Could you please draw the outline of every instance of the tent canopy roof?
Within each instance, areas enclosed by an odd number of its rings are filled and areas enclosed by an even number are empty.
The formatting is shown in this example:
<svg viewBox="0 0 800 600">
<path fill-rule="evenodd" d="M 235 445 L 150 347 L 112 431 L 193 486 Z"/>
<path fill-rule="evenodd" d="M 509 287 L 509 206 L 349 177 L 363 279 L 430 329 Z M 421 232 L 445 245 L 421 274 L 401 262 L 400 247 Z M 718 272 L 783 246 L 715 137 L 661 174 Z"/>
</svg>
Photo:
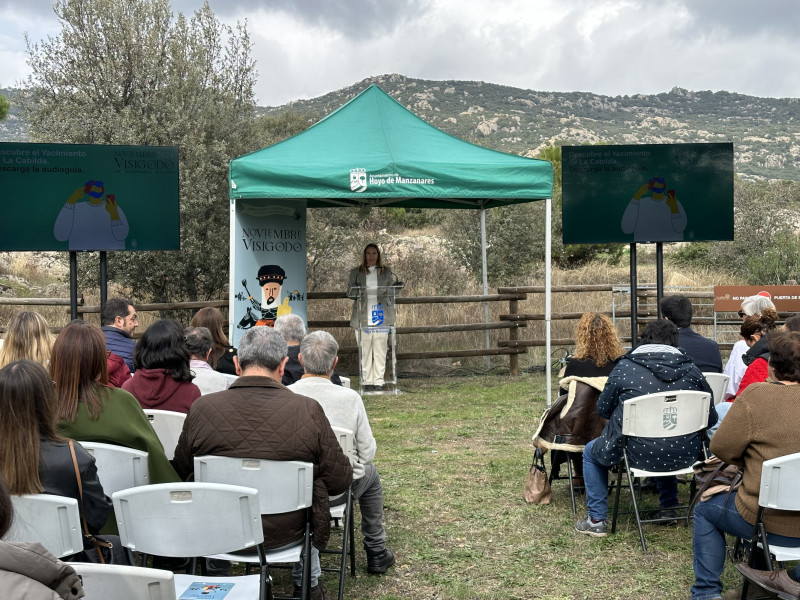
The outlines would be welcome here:
<svg viewBox="0 0 800 600">
<path fill-rule="evenodd" d="M 309 206 L 398 206 L 424 208 L 462 208 L 489 207 L 544 199 L 552 197 L 553 171 L 550 162 L 512 155 L 484 148 L 456 138 L 433 127 L 408 110 L 377 86 L 373 85 L 313 126 L 289 139 L 232 160 L 229 173 L 230 199 L 294 198 L 307 200 Z"/>
</svg>

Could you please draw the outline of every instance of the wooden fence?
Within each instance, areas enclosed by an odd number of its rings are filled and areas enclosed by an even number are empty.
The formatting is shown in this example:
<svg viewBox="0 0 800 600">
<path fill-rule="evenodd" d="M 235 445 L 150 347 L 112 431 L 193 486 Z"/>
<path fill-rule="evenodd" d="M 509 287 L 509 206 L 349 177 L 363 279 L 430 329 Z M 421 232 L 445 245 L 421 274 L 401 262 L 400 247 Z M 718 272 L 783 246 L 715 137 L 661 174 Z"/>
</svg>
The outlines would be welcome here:
<svg viewBox="0 0 800 600">
<path fill-rule="evenodd" d="M 545 286 L 527 286 L 523 287 L 499 287 L 496 294 L 481 295 L 397 297 L 396 302 L 400 305 L 484 303 L 508 303 L 508 313 L 499 314 L 499 321 L 436 325 L 396 327 L 396 335 L 425 333 L 446 335 L 457 332 L 503 330 L 508 331 L 507 338 L 497 340 L 497 347 L 406 352 L 398 352 L 396 360 L 409 360 L 498 356 L 509 356 L 509 372 L 516 376 L 519 372 L 519 355 L 527 353 L 529 348 L 546 346 L 544 335 L 523 337 L 521 330 L 534 323 L 546 321 L 544 313 L 520 313 L 520 303 L 545 292 Z M 209 306 L 228 309 L 228 300 L 146 303 L 136 304 L 138 313 L 195 310 Z M 33 309 L 37 306 L 64 306 L 67 321 L 69 313 L 69 299 L 57 298 L 0 298 L 0 306 L 19 306 Z M 638 304 L 637 317 L 641 326 L 656 317 L 655 290 L 643 289 L 637 292 Z M 572 294 L 606 292 L 612 295 L 625 287 L 618 285 L 567 285 L 552 287 L 552 294 Z M 308 325 L 310 329 L 349 329 L 349 320 L 315 320 L 310 310 Z M 741 321 L 735 318 L 719 319 L 711 306 L 712 316 L 696 316 L 692 324 L 703 325 L 738 325 Z M 348 298 L 344 292 L 307 292 L 307 299 L 316 301 L 339 300 Z M 611 310 L 599 311 L 616 319 L 630 319 L 630 306 L 617 308 L 610 295 L 609 304 Z M 552 312 L 551 322 L 579 320 L 583 312 Z M 713 291 L 681 291 L 692 300 L 713 301 Z M 86 305 L 81 297 L 78 303 L 79 316 L 100 313 L 100 305 Z M 551 347 L 574 347 L 574 340 L 569 337 L 551 339 Z M 357 346 L 340 346 L 340 355 L 357 355 Z M 623 343 L 631 343 L 630 335 L 622 335 Z M 721 349 L 729 348 L 733 343 L 721 342 Z M 0 333 L 5 333 L 8 327 L 0 326 Z M 53 332 L 59 331 L 62 326 L 53 326 Z"/>
</svg>

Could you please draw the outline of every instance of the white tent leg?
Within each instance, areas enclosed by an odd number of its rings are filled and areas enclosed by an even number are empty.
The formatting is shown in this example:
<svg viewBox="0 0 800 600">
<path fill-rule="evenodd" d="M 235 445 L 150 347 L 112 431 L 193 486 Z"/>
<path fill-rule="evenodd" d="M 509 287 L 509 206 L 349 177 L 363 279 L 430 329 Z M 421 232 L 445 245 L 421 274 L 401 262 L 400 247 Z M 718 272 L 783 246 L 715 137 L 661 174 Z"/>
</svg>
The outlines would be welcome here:
<svg viewBox="0 0 800 600">
<path fill-rule="evenodd" d="M 487 251 L 486 226 L 486 213 L 485 206 L 481 206 L 480 214 L 481 244 L 482 274 L 483 296 L 488 295 L 488 274 Z M 484 303 L 484 323 L 489 324 L 489 304 L 486 300 Z M 485 345 L 486 349 L 490 349 L 490 336 L 488 328 L 485 332 Z M 491 357 L 486 355 L 485 360 L 487 369 L 491 369 Z"/>
<path fill-rule="evenodd" d="M 552 215 L 552 199 L 548 197 L 545 201 L 546 212 L 545 249 L 545 302 L 546 352 L 545 362 L 546 376 L 546 404 L 549 409 L 551 403 L 551 398 L 552 380 L 550 360 L 551 351 L 551 261 L 552 231 L 551 227 Z"/>
</svg>

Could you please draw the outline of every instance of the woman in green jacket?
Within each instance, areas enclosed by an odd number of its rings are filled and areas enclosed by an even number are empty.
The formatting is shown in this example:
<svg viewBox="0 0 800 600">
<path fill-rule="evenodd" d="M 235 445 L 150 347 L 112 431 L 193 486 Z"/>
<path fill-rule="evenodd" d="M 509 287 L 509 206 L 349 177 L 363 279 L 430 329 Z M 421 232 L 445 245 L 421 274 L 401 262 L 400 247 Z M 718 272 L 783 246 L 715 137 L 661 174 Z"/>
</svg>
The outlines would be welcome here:
<svg viewBox="0 0 800 600">
<path fill-rule="evenodd" d="M 129 392 L 108 386 L 107 357 L 103 333 L 98 327 L 77 321 L 65 327 L 55 341 L 50 362 L 50 373 L 55 383 L 58 403 L 59 430 L 62 435 L 80 441 L 98 442 L 118 445 L 148 452 L 149 483 L 175 482 L 180 480 L 165 454 L 164 449 L 137 400 Z"/>
</svg>

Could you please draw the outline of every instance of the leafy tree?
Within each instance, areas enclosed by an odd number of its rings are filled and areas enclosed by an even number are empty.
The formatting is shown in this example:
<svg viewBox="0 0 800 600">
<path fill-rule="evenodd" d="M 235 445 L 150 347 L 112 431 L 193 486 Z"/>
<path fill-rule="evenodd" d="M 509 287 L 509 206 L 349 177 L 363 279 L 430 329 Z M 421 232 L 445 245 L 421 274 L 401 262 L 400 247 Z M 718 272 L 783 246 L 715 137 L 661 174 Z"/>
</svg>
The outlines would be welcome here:
<svg viewBox="0 0 800 600">
<path fill-rule="evenodd" d="M 299 127 L 296 117 L 286 116 L 272 122 L 255 120 L 253 86 L 257 77 L 246 23 L 230 28 L 216 19 L 207 2 L 189 18 L 180 13 L 174 19 L 168 0 L 57 0 L 53 7 L 62 27 L 59 34 L 35 44 L 26 39 L 32 72 L 24 90 L 22 110 L 32 141 L 95 144 L 178 145 L 180 154 L 181 251 L 142 254 L 134 252 L 109 253 L 109 277 L 129 287 L 136 298 L 204 300 L 219 295 L 228 283 L 229 211 L 227 172 L 229 159 L 258 148 L 262 137 L 281 136 L 283 125 L 293 130 Z M 96 261 L 81 263 L 88 273 L 96 272 Z"/>
<path fill-rule="evenodd" d="M 8 99 L 4 96 L 0 95 L 0 121 L 4 120 L 7 116 L 9 111 L 10 105 Z"/>
</svg>

